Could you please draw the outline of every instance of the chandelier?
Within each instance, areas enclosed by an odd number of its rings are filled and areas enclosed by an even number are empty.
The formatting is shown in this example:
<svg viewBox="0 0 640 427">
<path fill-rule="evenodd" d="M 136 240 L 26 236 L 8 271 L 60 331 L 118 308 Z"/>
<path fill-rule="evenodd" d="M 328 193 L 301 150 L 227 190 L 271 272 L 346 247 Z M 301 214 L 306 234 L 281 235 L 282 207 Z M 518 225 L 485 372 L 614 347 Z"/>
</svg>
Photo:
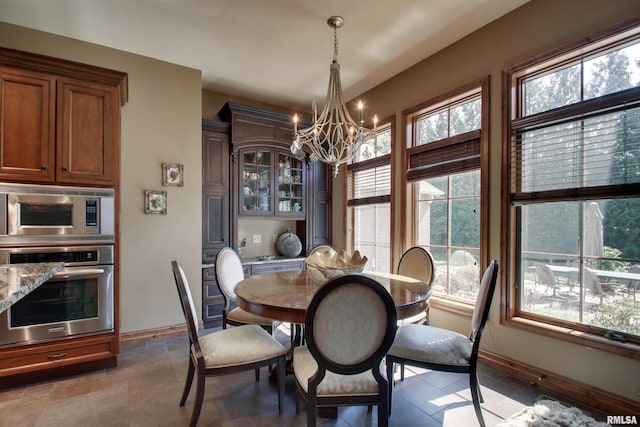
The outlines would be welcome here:
<svg viewBox="0 0 640 427">
<path fill-rule="evenodd" d="M 294 124 L 294 139 L 290 149 L 293 155 L 299 158 L 303 158 L 305 154 L 305 147 L 311 152 L 310 161 L 322 161 L 333 166 L 334 176 L 338 176 L 339 166 L 348 162 L 357 154 L 361 146 L 366 139 L 376 136 L 377 116 L 373 119 L 374 126 L 372 130 L 364 127 L 363 106 L 361 100 L 358 104 L 359 122 L 354 121 L 350 115 L 343 98 L 340 76 L 340 66 L 338 62 L 338 52 L 337 29 L 344 25 L 344 19 L 339 16 L 328 17 L 327 24 L 334 30 L 334 48 L 333 61 L 330 67 L 330 76 L 326 102 L 320 115 L 318 118 L 316 103 L 312 102 L 313 118 L 313 125 L 299 131 L 297 127 L 298 119 L 297 113 L 293 118 Z M 363 154 L 366 158 L 371 155 L 366 149 Z"/>
</svg>

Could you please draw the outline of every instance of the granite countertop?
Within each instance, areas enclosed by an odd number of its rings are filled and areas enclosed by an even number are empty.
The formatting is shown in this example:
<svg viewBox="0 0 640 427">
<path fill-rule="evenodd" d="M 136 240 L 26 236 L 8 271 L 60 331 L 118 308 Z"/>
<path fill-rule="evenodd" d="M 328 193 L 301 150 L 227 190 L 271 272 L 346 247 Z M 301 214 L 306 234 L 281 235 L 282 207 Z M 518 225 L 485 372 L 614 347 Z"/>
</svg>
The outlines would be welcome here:
<svg viewBox="0 0 640 427">
<path fill-rule="evenodd" d="M 38 263 L 8 264 L 0 265 L 0 313 L 4 312 L 11 306 L 27 295 L 39 286 L 48 280 L 56 273 L 60 271 L 64 268 L 64 262 L 53 263 Z"/>
</svg>

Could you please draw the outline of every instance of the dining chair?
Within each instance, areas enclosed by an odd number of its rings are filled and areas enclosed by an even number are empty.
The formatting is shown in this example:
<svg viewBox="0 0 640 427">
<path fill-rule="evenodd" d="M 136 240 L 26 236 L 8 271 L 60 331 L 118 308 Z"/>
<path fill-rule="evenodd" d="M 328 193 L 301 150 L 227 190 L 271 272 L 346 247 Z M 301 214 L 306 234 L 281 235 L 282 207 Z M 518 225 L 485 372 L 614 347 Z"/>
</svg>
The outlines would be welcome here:
<svg viewBox="0 0 640 427">
<path fill-rule="evenodd" d="M 227 325 L 238 326 L 249 324 L 256 324 L 264 328 L 271 334 L 278 323 L 277 321 L 250 313 L 244 310 L 236 305 L 236 295 L 234 289 L 237 283 L 244 279 L 244 272 L 240 258 L 235 250 L 230 247 L 224 247 L 219 251 L 215 264 L 215 271 L 218 287 L 224 299 L 224 307 L 222 313 L 222 328 L 226 329 Z"/>
<path fill-rule="evenodd" d="M 432 370 L 469 374 L 470 391 L 477 418 L 481 426 L 485 426 L 480 405 L 483 400 L 479 387 L 477 371 L 478 354 L 481 336 L 486 323 L 497 280 L 499 264 L 498 260 L 493 260 L 483 274 L 472 317 L 471 330 L 469 337 L 450 330 L 426 325 L 408 324 L 399 327 L 394 341 L 386 357 L 390 404 L 391 409 L 391 403 L 393 383 L 393 370 L 394 362 Z"/>
<path fill-rule="evenodd" d="M 306 346 L 295 347 L 293 357 L 293 368 L 298 391 L 296 395 L 296 413 L 300 412 L 300 397 L 307 401 L 307 426 L 312 427 L 316 425 L 317 408 L 321 406 L 378 405 L 378 426 L 387 426 L 389 411 L 389 385 L 381 363 L 393 341 L 396 331 L 397 314 L 394 303 L 388 291 L 374 279 L 362 275 L 354 274 L 342 276 L 329 280 L 312 298 L 305 315 Z"/>
<path fill-rule="evenodd" d="M 197 316 L 186 275 L 175 259 L 171 264 L 184 316 L 186 321 L 189 337 L 190 360 L 183 392 L 180 402 L 180 407 L 184 406 L 192 385 L 194 374 L 197 374 L 196 395 L 190 423 L 190 427 L 195 427 L 200 414 L 203 401 L 206 376 L 226 375 L 254 369 L 275 364 L 277 368 L 278 406 L 280 414 L 283 408 L 286 349 L 266 331 L 258 325 L 244 325 L 229 329 L 224 329 L 198 337 Z"/>
<path fill-rule="evenodd" d="M 431 253 L 422 247 L 416 246 L 407 250 L 402 256 L 399 262 L 397 270 L 397 274 L 413 278 L 421 281 L 431 287 L 435 277 L 435 264 Z M 429 320 L 429 304 L 425 311 L 416 316 L 400 321 L 401 324 L 410 323 L 417 323 L 428 324 Z"/>
<path fill-rule="evenodd" d="M 402 256 L 399 262 L 397 270 L 397 274 L 413 278 L 421 281 L 431 287 L 435 277 L 435 263 L 431 253 L 422 247 L 414 246 L 407 250 Z M 414 316 L 397 321 L 399 326 L 405 324 L 411 323 L 422 324 L 429 324 L 429 313 L 430 305 L 427 299 L 427 305 L 424 311 Z M 400 363 L 401 380 L 404 381 L 404 365 Z"/>
</svg>

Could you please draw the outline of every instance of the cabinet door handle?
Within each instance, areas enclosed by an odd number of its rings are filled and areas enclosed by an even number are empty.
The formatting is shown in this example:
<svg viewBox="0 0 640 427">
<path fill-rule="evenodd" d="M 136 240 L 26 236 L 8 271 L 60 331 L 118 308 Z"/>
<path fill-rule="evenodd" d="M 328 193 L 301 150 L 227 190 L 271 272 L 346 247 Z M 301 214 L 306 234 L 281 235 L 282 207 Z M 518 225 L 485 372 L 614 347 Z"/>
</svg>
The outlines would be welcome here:
<svg viewBox="0 0 640 427">
<path fill-rule="evenodd" d="M 57 353 L 59 354 L 54 354 L 46 356 L 51 360 L 58 359 L 62 358 L 66 356 L 66 353 Z"/>
<path fill-rule="evenodd" d="M 68 172 L 68 168 L 67 167 L 63 167 L 63 171 Z"/>
<path fill-rule="evenodd" d="M 46 170 L 47 168 L 47 166 L 45 165 L 41 165 L 41 170 Z"/>
</svg>

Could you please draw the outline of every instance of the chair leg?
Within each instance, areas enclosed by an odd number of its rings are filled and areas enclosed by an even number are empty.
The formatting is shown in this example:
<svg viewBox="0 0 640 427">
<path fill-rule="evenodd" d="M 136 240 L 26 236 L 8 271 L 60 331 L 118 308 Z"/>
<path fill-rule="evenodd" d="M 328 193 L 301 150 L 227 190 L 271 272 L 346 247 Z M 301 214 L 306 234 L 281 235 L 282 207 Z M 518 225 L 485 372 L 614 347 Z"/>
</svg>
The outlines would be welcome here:
<svg viewBox="0 0 640 427">
<path fill-rule="evenodd" d="M 283 411 L 284 402 L 286 367 L 286 356 L 284 355 L 278 359 L 277 375 L 278 389 L 278 405 L 280 415 Z"/>
<path fill-rule="evenodd" d="M 401 381 L 404 381 L 404 371 L 405 367 L 404 363 L 400 363 L 401 379 Z"/>
<path fill-rule="evenodd" d="M 316 396 L 309 393 L 307 396 L 307 427 L 316 427 L 317 415 L 317 401 Z"/>
<path fill-rule="evenodd" d="M 260 377 L 260 372 L 259 368 L 256 368 L 255 371 L 255 381 L 258 382 Z"/>
<path fill-rule="evenodd" d="M 388 427 L 388 425 L 390 414 L 390 406 L 389 391 L 390 389 L 388 384 L 382 384 L 379 389 L 379 393 L 378 416 L 378 427 Z"/>
<path fill-rule="evenodd" d="M 183 407 L 189 394 L 193 379 L 195 370 L 194 365 L 192 360 L 190 358 L 189 363 L 188 370 L 182 395 L 179 406 Z"/>
<path fill-rule="evenodd" d="M 392 405 L 392 391 L 394 383 L 394 369 L 395 363 L 391 361 L 387 357 L 386 364 L 386 369 L 388 384 L 388 399 L 389 403 L 388 410 L 390 417 Z"/>
<path fill-rule="evenodd" d="M 197 377 L 196 397 L 190 423 L 190 427 L 196 427 L 198 419 L 200 414 L 203 401 L 205 385 L 205 379 L 204 366 L 198 368 Z"/>
<path fill-rule="evenodd" d="M 470 389 L 473 403 L 476 415 L 478 419 L 479 424 L 481 427 L 485 427 L 485 423 L 484 421 L 480 404 L 481 398 L 477 376 L 477 375 L 474 369 L 470 374 Z"/>
</svg>

